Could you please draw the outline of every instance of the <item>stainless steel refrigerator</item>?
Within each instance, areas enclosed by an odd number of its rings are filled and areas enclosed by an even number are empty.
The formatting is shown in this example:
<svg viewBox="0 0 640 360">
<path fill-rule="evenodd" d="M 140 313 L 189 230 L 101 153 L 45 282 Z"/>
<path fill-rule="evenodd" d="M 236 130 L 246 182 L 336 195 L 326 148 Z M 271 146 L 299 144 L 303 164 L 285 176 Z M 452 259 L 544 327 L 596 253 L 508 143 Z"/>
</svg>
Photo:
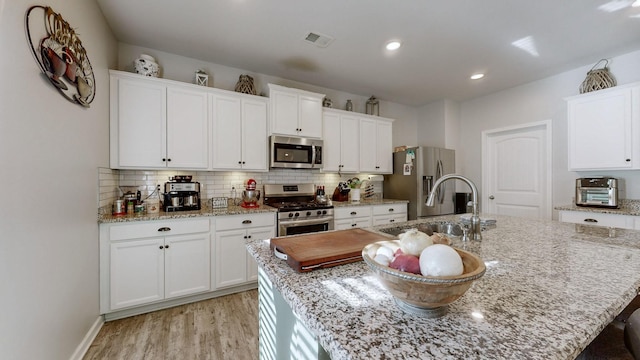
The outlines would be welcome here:
<svg viewBox="0 0 640 360">
<path fill-rule="evenodd" d="M 455 172 L 455 150 L 431 147 L 414 147 L 401 152 L 395 152 L 393 156 L 393 175 L 384 175 L 383 192 L 385 198 L 408 200 L 408 220 L 414 220 L 422 217 L 451 214 L 455 213 L 455 181 L 451 180 L 442 183 L 436 194 L 436 204 L 432 207 L 424 206 L 433 184 L 441 176 Z"/>
</svg>

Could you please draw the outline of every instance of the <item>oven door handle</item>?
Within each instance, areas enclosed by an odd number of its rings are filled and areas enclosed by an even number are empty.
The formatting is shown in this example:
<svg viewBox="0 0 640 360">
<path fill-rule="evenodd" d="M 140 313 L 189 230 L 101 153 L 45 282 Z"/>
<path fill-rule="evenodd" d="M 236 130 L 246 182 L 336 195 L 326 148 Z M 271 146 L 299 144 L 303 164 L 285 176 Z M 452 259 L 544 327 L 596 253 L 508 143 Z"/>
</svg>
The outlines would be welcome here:
<svg viewBox="0 0 640 360">
<path fill-rule="evenodd" d="M 285 221 L 280 221 L 279 226 L 293 227 L 307 225 L 311 225 L 327 223 L 333 221 L 333 218 L 325 217 L 326 218 L 314 219 L 305 220 Z"/>
</svg>

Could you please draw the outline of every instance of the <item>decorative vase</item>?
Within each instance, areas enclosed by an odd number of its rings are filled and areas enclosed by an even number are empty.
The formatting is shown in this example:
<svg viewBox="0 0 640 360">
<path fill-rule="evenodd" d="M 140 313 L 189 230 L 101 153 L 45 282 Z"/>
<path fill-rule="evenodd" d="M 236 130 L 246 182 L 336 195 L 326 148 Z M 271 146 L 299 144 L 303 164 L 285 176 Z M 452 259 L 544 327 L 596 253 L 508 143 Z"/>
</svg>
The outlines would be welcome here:
<svg viewBox="0 0 640 360">
<path fill-rule="evenodd" d="M 351 100 L 347 100 L 346 105 L 346 111 L 353 111 L 353 104 Z"/>
<path fill-rule="evenodd" d="M 158 77 L 159 71 L 159 65 L 155 61 L 155 60 L 151 55 L 141 54 L 139 58 L 134 61 L 134 66 L 135 72 L 144 76 L 154 77 Z"/>
</svg>

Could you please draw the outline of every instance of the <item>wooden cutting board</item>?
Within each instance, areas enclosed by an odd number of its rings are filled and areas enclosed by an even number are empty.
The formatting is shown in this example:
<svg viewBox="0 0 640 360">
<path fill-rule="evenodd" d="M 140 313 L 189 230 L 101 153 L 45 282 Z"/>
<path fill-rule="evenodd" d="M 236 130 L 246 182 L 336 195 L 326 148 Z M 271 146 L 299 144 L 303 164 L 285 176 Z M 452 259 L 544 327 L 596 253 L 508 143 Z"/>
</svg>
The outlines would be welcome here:
<svg viewBox="0 0 640 360">
<path fill-rule="evenodd" d="M 364 247 L 370 243 L 391 239 L 387 236 L 362 229 L 342 230 L 299 235 L 271 239 L 270 244 L 272 250 L 277 257 L 286 258 L 287 263 L 295 270 L 299 272 L 305 272 L 320 268 L 330 267 L 362 260 L 361 252 Z"/>
</svg>

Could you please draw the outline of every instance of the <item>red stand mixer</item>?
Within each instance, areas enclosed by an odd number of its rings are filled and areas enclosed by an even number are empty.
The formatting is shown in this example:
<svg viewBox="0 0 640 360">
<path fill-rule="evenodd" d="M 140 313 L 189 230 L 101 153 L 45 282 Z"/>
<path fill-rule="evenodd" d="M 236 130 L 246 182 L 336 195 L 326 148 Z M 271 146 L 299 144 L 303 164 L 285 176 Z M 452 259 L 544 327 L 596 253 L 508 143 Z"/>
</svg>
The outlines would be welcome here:
<svg viewBox="0 0 640 360">
<path fill-rule="evenodd" d="M 246 185 L 246 189 L 242 193 L 242 200 L 241 207 L 248 208 L 255 208 L 259 207 L 258 201 L 260 198 L 260 190 L 256 190 L 256 181 L 253 179 L 249 179 Z"/>
</svg>

